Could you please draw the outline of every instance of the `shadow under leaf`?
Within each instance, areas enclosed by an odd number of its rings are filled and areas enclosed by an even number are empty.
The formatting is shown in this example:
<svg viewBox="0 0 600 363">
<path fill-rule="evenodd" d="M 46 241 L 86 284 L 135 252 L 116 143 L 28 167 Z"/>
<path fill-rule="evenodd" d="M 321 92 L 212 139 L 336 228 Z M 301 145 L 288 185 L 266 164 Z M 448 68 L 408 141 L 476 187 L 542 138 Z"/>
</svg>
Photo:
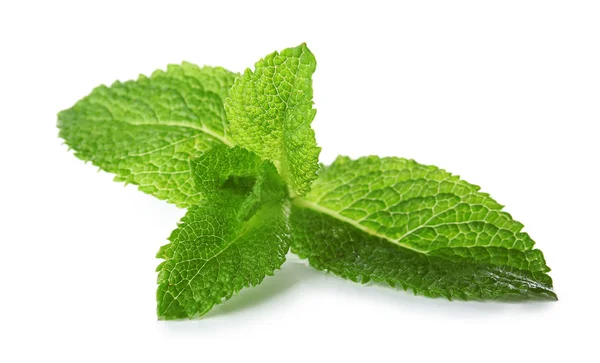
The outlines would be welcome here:
<svg viewBox="0 0 600 363">
<path fill-rule="evenodd" d="M 239 294 L 235 295 L 229 300 L 220 305 L 216 306 L 208 313 L 201 318 L 206 319 L 237 312 L 258 306 L 280 295 L 292 287 L 300 282 L 315 278 L 319 273 L 298 260 L 291 258 L 282 265 L 281 269 L 275 272 L 274 276 L 267 276 L 260 285 L 250 288 L 243 289 Z"/>
</svg>

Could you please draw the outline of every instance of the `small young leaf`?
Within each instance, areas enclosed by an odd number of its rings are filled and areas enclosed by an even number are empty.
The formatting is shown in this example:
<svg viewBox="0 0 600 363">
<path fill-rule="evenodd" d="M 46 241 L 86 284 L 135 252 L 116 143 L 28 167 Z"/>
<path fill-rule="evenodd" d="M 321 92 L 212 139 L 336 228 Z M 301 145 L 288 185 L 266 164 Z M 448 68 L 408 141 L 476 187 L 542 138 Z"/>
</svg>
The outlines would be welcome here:
<svg viewBox="0 0 600 363">
<path fill-rule="evenodd" d="M 201 316 L 224 299 L 228 299 L 243 288 L 259 284 L 266 275 L 272 275 L 283 263 L 290 244 L 289 215 L 290 204 L 285 184 L 281 180 L 272 164 L 243 149 L 218 146 L 191 163 L 203 198 L 198 206 L 190 208 L 178 227 L 169 238 L 170 243 L 161 248 L 157 256 L 166 260 L 158 266 L 157 311 L 160 319 L 172 319 Z"/>
<path fill-rule="evenodd" d="M 546 264 L 541 251 L 533 249 L 534 242 L 522 229 L 523 225 L 513 220 L 489 195 L 478 192 L 479 188 L 435 167 L 422 165 L 410 160 L 395 158 L 364 157 L 354 161 L 341 156 L 329 167 L 323 168 L 307 197 L 295 199 L 292 211 L 293 251 L 309 261 L 316 268 L 330 271 L 342 277 L 361 282 L 372 280 L 412 289 L 417 294 L 434 297 L 472 299 L 556 298 Z"/>
<path fill-rule="evenodd" d="M 182 207 L 194 205 L 201 199 L 194 187 L 189 166 L 189 157 L 198 157 L 205 151 L 218 144 L 233 145 L 227 130 L 227 123 L 223 103 L 237 75 L 222 68 L 200 67 L 187 63 L 180 65 L 169 65 L 166 72 L 157 70 L 150 77 L 140 76 L 136 81 L 116 82 L 111 87 L 99 86 L 69 109 L 58 113 L 59 134 L 80 159 L 91 162 L 105 171 L 117 174 L 115 180 L 139 185 L 140 190 Z"/>
<path fill-rule="evenodd" d="M 237 80 L 231 89 L 225 105 L 231 133 L 235 143 L 278 165 L 283 178 L 289 183 L 292 190 L 299 195 L 303 195 L 310 189 L 310 185 L 316 178 L 320 149 L 316 144 L 315 136 L 311 124 L 316 112 L 313 108 L 312 76 L 316 67 L 316 60 L 306 45 L 302 43 L 299 47 L 285 49 L 280 53 L 275 52 L 256 62 L 254 72 L 249 69 Z"/>
</svg>

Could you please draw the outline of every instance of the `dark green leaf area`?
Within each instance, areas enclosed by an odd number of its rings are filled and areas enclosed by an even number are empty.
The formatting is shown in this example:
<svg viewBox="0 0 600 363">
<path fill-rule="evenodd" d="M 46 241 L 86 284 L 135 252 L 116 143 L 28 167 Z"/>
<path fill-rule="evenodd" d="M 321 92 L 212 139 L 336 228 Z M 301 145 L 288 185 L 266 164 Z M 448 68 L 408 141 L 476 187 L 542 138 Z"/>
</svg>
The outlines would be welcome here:
<svg viewBox="0 0 600 363">
<path fill-rule="evenodd" d="M 232 148 L 220 144 L 198 158 L 191 160 L 191 167 L 197 190 L 202 194 L 214 199 L 229 200 L 238 206 L 243 219 L 251 217 L 262 205 L 271 201 L 280 201 L 287 197 L 287 187 L 279 176 L 275 167 L 270 161 L 261 160 L 256 154 L 237 146 Z"/>
<path fill-rule="evenodd" d="M 543 272 L 532 272 L 505 265 L 493 264 L 490 259 L 462 257 L 454 253 L 426 254 L 401 247 L 383 239 L 364 232 L 344 222 L 327 215 L 305 208 L 293 206 L 291 218 L 293 234 L 292 251 L 302 258 L 307 258 L 312 266 L 321 270 L 326 270 L 344 278 L 357 282 L 367 282 L 371 280 L 411 290 L 417 295 L 464 300 L 478 300 L 489 299 L 502 300 L 547 299 L 555 300 L 556 296 L 552 290 L 552 279 Z"/>
</svg>

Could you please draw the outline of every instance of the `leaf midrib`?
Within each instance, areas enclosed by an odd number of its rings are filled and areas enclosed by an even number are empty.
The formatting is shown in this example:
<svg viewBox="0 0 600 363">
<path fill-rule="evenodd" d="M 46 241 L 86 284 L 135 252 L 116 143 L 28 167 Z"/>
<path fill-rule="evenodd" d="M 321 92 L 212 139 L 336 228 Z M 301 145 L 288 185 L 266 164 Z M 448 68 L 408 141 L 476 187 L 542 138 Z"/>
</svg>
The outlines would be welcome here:
<svg viewBox="0 0 600 363">
<path fill-rule="evenodd" d="M 397 240 L 392 239 L 388 236 L 377 232 L 361 224 L 356 221 L 328 208 L 322 206 L 314 202 L 312 202 L 302 198 L 295 198 L 293 201 L 294 205 L 301 207 L 310 209 L 330 216 L 341 221 L 351 225 L 356 228 L 368 234 L 385 240 L 398 246 L 418 253 L 427 255 L 429 253 L 423 250 L 417 249 L 401 242 L 401 241 L 406 235 Z"/>
<path fill-rule="evenodd" d="M 230 147 L 236 146 L 235 144 L 225 136 L 219 134 L 213 130 L 205 126 L 199 126 L 189 123 L 185 121 L 167 120 L 162 120 L 158 123 L 139 122 L 135 121 L 121 120 L 113 119 L 112 121 L 122 122 L 134 126 L 162 126 L 177 127 L 193 129 L 198 130 L 218 140 L 224 144 Z"/>
</svg>

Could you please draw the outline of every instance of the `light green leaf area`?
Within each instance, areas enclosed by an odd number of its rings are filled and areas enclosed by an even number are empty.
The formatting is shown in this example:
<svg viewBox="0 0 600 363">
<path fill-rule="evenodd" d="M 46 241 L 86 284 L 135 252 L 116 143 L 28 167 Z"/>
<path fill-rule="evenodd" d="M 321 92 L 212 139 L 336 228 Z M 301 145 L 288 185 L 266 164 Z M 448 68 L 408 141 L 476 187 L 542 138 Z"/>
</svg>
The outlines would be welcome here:
<svg viewBox="0 0 600 363">
<path fill-rule="evenodd" d="M 317 268 L 330 271 L 342 277 L 361 282 L 372 280 L 413 290 L 415 294 L 452 299 L 514 299 L 531 298 L 556 299 L 542 252 L 533 248 L 534 242 L 522 229 L 524 225 L 512 219 L 488 194 L 479 192 L 480 188 L 436 167 L 421 165 L 410 159 L 366 157 L 355 160 L 340 156 L 331 166 L 322 169 L 309 194 L 304 198 L 295 198 L 291 217 L 294 237 L 292 250 Z"/>
<path fill-rule="evenodd" d="M 256 62 L 254 71 L 247 69 L 230 90 L 229 97 L 225 104 L 230 130 L 234 141 L 239 145 L 258 154 L 261 158 L 273 161 L 278 167 L 282 176 L 290 186 L 292 191 L 299 195 L 303 195 L 310 189 L 310 185 L 316 178 L 320 148 L 316 146 L 315 134 L 311 127 L 316 111 L 313 107 L 312 75 L 316 68 L 316 59 L 305 44 L 296 47 L 286 49 L 279 53 L 275 52 Z"/>
<path fill-rule="evenodd" d="M 199 205 L 191 207 L 169 239 L 170 243 L 162 247 L 156 256 L 165 260 L 158 267 L 157 314 L 162 319 L 194 318 L 204 314 L 245 287 L 258 285 L 268 275 L 272 275 L 283 263 L 290 244 L 289 208 L 290 204 L 285 185 L 270 162 L 261 160 L 258 156 L 238 147 L 232 149 L 219 145 L 193 162 L 194 175 L 203 198 Z"/>
<path fill-rule="evenodd" d="M 157 70 L 149 77 L 141 75 L 136 81 L 116 82 L 109 87 L 103 86 L 98 87 L 71 108 L 58 114 L 59 135 L 80 159 L 91 162 L 105 171 L 116 174 L 115 180 L 138 185 L 140 190 L 184 208 L 196 204 L 201 198 L 195 188 L 189 165 L 189 159 L 198 156 L 215 145 L 223 144 L 228 145 L 233 144 L 227 132 L 227 121 L 223 105 L 229 89 L 237 75 L 222 68 L 199 67 L 189 63 L 178 65 L 169 65 L 166 71 Z"/>
</svg>

